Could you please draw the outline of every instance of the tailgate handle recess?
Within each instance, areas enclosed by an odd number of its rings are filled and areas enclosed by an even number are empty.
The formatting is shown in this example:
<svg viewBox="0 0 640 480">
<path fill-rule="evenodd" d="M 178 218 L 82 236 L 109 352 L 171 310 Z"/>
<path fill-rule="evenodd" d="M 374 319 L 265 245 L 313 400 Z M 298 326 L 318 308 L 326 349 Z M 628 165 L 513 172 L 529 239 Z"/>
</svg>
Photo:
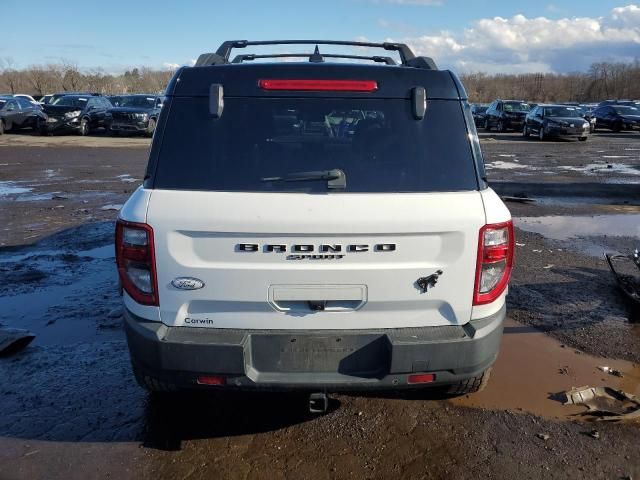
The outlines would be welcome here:
<svg viewBox="0 0 640 480">
<path fill-rule="evenodd" d="M 272 285 L 269 290 L 269 303 L 277 310 L 284 312 L 312 313 L 317 312 L 338 312 L 353 311 L 362 307 L 367 302 L 367 285 Z"/>
</svg>

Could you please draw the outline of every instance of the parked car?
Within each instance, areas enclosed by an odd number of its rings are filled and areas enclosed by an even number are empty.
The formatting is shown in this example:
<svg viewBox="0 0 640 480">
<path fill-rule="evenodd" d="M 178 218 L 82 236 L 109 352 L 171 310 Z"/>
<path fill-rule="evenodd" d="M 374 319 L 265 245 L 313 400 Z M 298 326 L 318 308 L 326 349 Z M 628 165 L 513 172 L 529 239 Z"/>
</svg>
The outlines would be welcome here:
<svg viewBox="0 0 640 480">
<path fill-rule="evenodd" d="M 485 119 L 484 126 L 485 130 L 489 131 L 494 127 L 500 132 L 505 132 L 509 130 L 522 131 L 527 113 L 531 110 L 528 103 L 520 100 L 496 100 L 489 105 L 485 113 Z"/>
<path fill-rule="evenodd" d="M 25 128 L 30 128 L 37 129 L 40 125 L 46 119 L 46 115 L 41 110 L 41 109 L 30 102 L 26 98 L 11 96 L 0 96 L 0 134 L 10 130 L 15 130 Z"/>
<path fill-rule="evenodd" d="M 278 389 L 323 392 L 337 389 L 442 387 L 451 394 L 473 393 L 484 386 L 499 349 L 505 315 L 505 298 L 513 260 L 514 232 L 509 210 L 486 182 L 480 146 L 464 89 L 455 73 L 438 69 L 431 58 L 415 57 L 407 45 L 343 42 L 350 48 L 360 46 L 400 51 L 402 65 L 323 63 L 317 47 L 312 62 L 274 62 L 243 66 L 242 56 L 229 61 L 234 45 L 255 46 L 264 42 L 225 42 L 215 54 L 202 54 L 194 67 L 180 67 L 167 87 L 165 104 L 152 143 L 145 179 L 119 212 L 115 238 L 117 264 L 123 292 L 124 322 L 134 373 L 140 385 L 155 392 L 188 388 L 221 389 Z M 326 116 L 337 126 L 341 115 L 350 128 L 332 128 Z"/>
<path fill-rule="evenodd" d="M 532 134 L 536 134 L 540 140 L 544 140 L 550 137 L 578 138 L 579 141 L 586 141 L 590 132 L 590 123 L 583 118 L 583 112 L 578 107 L 558 104 L 554 105 L 539 105 L 532 110 L 526 117 L 523 129 L 523 136 L 528 137 Z"/>
<path fill-rule="evenodd" d="M 119 105 L 109 110 L 110 118 L 109 130 L 114 134 L 125 133 L 143 133 L 150 137 L 154 133 L 163 102 L 163 97 L 150 94 L 139 94 L 122 96 L 121 95 Z"/>
<path fill-rule="evenodd" d="M 634 106 L 629 105 L 611 104 L 598 107 L 594 110 L 593 114 L 596 120 L 594 130 L 598 128 L 603 128 L 618 132 L 624 130 L 640 129 L 640 109 Z"/>
<path fill-rule="evenodd" d="M 471 110 L 474 120 L 476 127 L 480 127 L 484 126 L 485 120 L 485 113 L 489 105 L 487 104 L 471 104 Z"/>
<path fill-rule="evenodd" d="M 42 125 L 40 130 L 41 134 L 49 134 L 61 132 L 75 132 L 81 135 L 87 135 L 93 130 L 102 127 L 106 128 L 110 122 L 110 116 L 107 111 L 112 108 L 111 104 L 104 96 L 75 95 L 67 95 L 58 98 L 48 105 L 42 107 L 47 116 L 46 122 Z"/>
</svg>

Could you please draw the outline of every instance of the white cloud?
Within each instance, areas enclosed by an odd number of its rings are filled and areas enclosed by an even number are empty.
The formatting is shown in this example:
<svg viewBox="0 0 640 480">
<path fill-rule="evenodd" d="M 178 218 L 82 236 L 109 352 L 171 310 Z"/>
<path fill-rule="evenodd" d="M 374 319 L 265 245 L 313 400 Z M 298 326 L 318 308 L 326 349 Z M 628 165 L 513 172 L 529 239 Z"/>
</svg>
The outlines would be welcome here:
<svg viewBox="0 0 640 480">
<path fill-rule="evenodd" d="M 177 63 L 164 62 L 162 65 L 162 67 L 166 70 L 174 70 L 178 69 L 181 65 Z"/>
<path fill-rule="evenodd" d="M 437 64 L 464 71 L 509 72 L 563 72 L 586 69 L 593 61 L 632 61 L 640 56 L 640 7 L 635 5 L 613 8 L 607 17 L 580 17 L 553 19 L 542 17 L 528 18 L 523 15 L 516 15 L 510 18 L 499 17 L 479 19 L 461 32 L 455 33 L 444 31 L 434 34 L 395 39 L 409 44 L 419 54 L 433 57 Z"/>
</svg>

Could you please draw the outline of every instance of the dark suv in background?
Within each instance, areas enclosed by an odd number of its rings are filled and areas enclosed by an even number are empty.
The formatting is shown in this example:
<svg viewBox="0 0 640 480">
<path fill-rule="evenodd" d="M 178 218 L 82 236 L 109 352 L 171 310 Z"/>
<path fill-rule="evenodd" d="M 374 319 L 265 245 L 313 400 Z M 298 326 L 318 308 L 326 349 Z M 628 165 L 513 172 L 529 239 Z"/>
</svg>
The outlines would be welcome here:
<svg viewBox="0 0 640 480">
<path fill-rule="evenodd" d="M 110 109 L 110 120 L 109 129 L 113 134 L 126 133 L 143 133 L 149 136 L 153 135 L 163 102 L 163 97 L 151 94 L 139 94 L 135 95 L 120 96 L 118 106 Z"/>
<path fill-rule="evenodd" d="M 526 116 L 530 110 L 529 104 L 521 100 L 496 100 L 490 104 L 485 113 L 484 129 L 488 131 L 495 127 L 500 132 L 504 132 L 511 130 L 521 131 L 524 126 Z"/>
<path fill-rule="evenodd" d="M 597 108 L 593 111 L 593 115 L 596 121 L 594 126 L 594 130 L 597 128 L 605 128 L 617 132 L 624 130 L 640 129 L 640 109 L 632 105 L 606 104 Z"/>
<path fill-rule="evenodd" d="M 93 130 L 102 127 L 106 128 L 110 121 L 110 115 L 108 112 L 113 106 L 106 97 L 93 95 L 66 95 L 56 99 L 51 103 L 42 107 L 47 116 L 46 123 L 40 127 L 40 134 L 47 134 L 67 132 L 75 132 L 81 135 L 87 135 Z"/>
<path fill-rule="evenodd" d="M 5 96 L 0 96 L 0 135 L 6 131 L 24 128 L 38 128 L 40 124 L 46 117 L 39 106 L 33 104 L 23 97 Z"/>
</svg>

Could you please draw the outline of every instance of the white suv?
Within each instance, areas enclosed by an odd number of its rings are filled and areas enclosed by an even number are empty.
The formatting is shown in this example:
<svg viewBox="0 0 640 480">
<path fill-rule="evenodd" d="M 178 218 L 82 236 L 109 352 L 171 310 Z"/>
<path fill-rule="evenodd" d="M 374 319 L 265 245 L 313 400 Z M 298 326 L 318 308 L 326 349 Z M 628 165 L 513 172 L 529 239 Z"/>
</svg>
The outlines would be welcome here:
<svg viewBox="0 0 640 480">
<path fill-rule="evenodd" d="M 505 298 L 513 260 L 514 238 L 510 212 L 487 184 L 477 135 L 465 91 L 454 73 L 437 69 L 431 58 L 415 57 L 405 45 L 317 42 L 382 48 L 400 53 L 400 65 L 388 57 L 343 56 L 378 64 L 330 63 L 317 47 L 305 62 L 248 62 L 268 55 L 240 55 L 230 62 L 230 49 L 275 42 L 225 42 L 216 54 L 202 54 L 196 66 L 179 69 L 170 83 L 153 141 L 145 181 L 122 208 L 116 230 L 117 263 L 123 290 L 126 330 L 135 376 L 143 387 L 162 391 L 193 387 L 227 389 L 297 389 L 325 391 L 352 389 L 442 386 L 451 394 L 474 392 L 483 386 L 498 352 L 505 315 Z"/>
</svg>

